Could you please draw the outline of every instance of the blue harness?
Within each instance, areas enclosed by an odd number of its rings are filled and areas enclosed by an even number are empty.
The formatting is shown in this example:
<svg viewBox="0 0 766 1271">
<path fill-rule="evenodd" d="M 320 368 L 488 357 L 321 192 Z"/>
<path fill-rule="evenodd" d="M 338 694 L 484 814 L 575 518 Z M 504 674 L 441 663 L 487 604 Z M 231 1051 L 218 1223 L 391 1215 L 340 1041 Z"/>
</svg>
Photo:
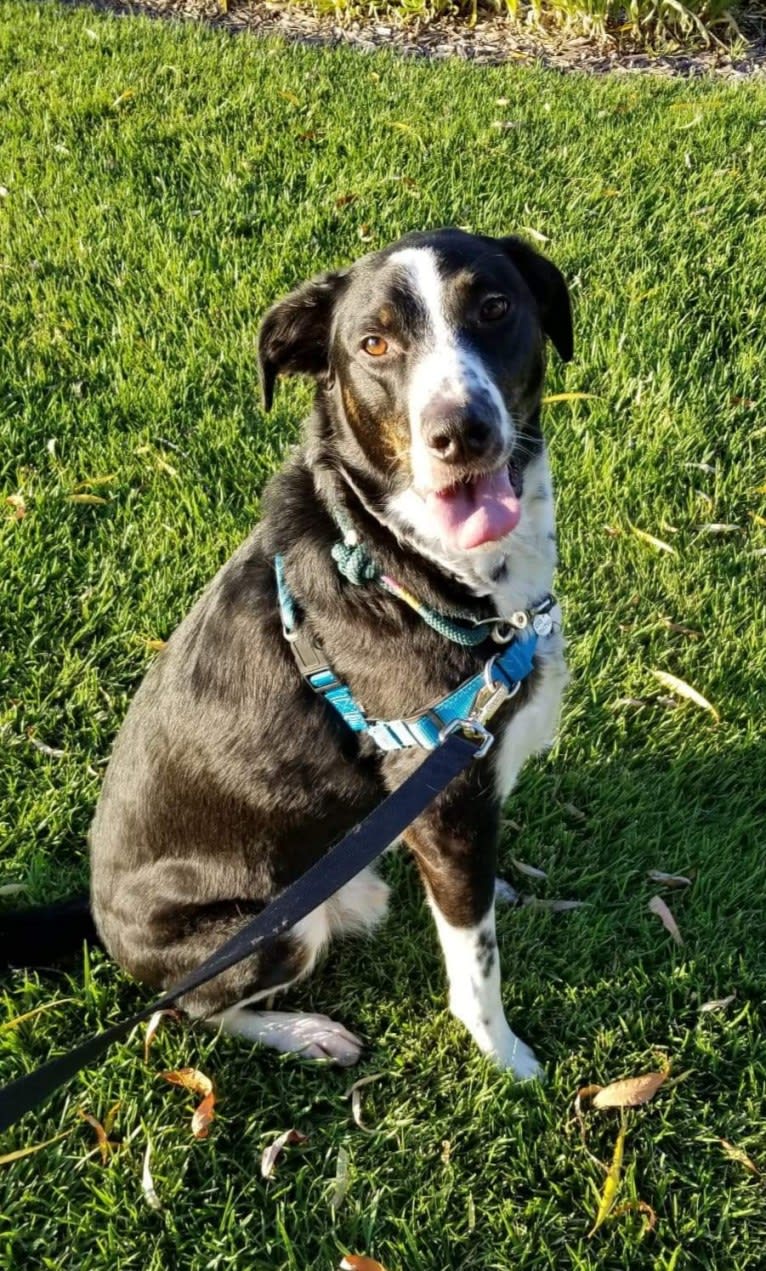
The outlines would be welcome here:
<svg viewBox="0 0 766 1271">
<path fill-rule="evenodd" d="M 493 739 L 484 726 L 504 702 L 515 694 L 532 671 L 539 640 L 550 635 L 554 627 L 550 612 L 556 602 L 550 594 L 530 610 L 516 612 L 511 619 L 491 619 L 492 633 L 485 638 L 506 646 L 489 658 L 482 671 L 462 682 L 454 691 L 411 717 L 387 720 L 370 719 L 347 685 L 334 672 L 322 650 L 303 630 L 298 606 L 286 582 L 282 555 L 276 555 L 274 561 L 279 609 L 284 633 L 304 678 L 314 691 L 326 700 L 355 733 L 368 733 L 380 750 L 386 752 L 412 747 L 433 750 L 450 733 L 460 730 L 479 737 L 484 746 L 479 755 L 489 749 Z"/>
</svg>

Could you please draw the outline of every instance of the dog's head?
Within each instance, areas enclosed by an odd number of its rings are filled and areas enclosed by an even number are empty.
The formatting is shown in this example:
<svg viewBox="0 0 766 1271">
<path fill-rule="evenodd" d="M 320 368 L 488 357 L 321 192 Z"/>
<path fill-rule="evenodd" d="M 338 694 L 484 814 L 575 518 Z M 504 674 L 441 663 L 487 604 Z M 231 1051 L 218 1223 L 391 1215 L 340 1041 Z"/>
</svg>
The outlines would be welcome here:
<svg viewBox="0 0 766 1271">
<path fill-rule="evenodd" d="M 415 234 L 340 271 L 321 275 L 298 288 L 268 312 L 261 327 L 259 351 L 265 404 L 270 407 L 277 375 L 302 372 L 316 377 L 321 420 L 338 456 L 378 497 L 381 509 L 407 506 L 433 538 L 460 552 L 498 541 L 513 530 L 519 518 L 524 465 L 539 447 L 539 408 L 545 361 L 545 335 L 565 361 L 572 357 L 573 341 L 569 297 L 564 278 L 553 264 L 516 237 L 495 239 L 449 229 Z"/>
</svg>

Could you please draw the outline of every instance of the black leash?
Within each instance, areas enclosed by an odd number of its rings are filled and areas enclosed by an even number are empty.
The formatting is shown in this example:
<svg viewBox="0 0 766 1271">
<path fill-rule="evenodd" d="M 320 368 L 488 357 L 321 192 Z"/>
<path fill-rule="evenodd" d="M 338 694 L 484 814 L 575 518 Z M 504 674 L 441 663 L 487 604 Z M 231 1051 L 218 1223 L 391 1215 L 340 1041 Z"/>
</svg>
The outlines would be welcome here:
<svg viewBox="0 0 766 1271">
<path fill-rule="evenodd" d="M 82 1069 L 100 1057 L 112 1042 L 122 1038 L 156 1011 L 173 1007 L 180 997 L 214 978 L 262 946 L 280 936 L 346 884 L 385 850 L 471 762 L 480 747 L 453 730 L 427 756 L 419 768 L 334 847 L 195 970 L 170 988 L 165 995 L 133 1016 L 110 1027 L 70 1051 L 0 1089 L 0 1132 L 4 1131 Z"/>
</svg>

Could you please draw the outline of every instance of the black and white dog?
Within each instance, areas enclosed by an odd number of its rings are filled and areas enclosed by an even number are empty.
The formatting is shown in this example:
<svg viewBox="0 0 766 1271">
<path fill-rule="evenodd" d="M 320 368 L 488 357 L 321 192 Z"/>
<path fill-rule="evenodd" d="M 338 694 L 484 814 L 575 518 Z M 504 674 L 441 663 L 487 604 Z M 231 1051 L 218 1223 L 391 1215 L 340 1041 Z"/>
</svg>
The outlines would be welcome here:
<svg viewBox="0 0 766 1271">
<path fill-rule="evenodd" d="M 464 648 L 443 637 L 400 599 L 373 585 L 354 585 L 338 572 L 331 550 L 349 524 L 381 569 L 432 609 L 476 622 L 527 610 L 551 588 L 556 557 L 552 484 L 539 418 L 547 336 L 565 361 L 573 355 L 568 289 L 557 268 L 516 237 L 494 239 L 449 229 L 413 234 L 349 267 L 307 281 L 269 311 L 261 328 L 259 354 L 267 409 L 279 374 L 308 374 L 317 391 L 302 443 L 265 492 L 263 520 L 217 576 L 160 653 L 135 696 L 116 742 L 91 831 L 93 918 L 104 945 L 125 970 L 154 987 L 168 986 L 199 963 L 309 866 L 423 761 L 418 747 L 382 753 L 368 735 L 353 732 L 300 675 L 281 625 L 273 565 L 278 554 L 306 631 L 370 716 L 400 719 L 440 699 L 486 664 L 487 646 Z M 533 673 L 492 722 L 497 741 L 487 758 L 474 763 L 403 836 L 421 872 L 446 961 L 451 1008 L 487 1055 L 522 1079 L 539 1075 L 538 1061 L 507 1024 L 501 1000 L 494 913 L 499 812 L 526 758 L 552 741 L 566 677 L 559 613 L 553 631 L 536 653 Z M 183 1000 L 188 1013 L 254 1042 L 350 1065 L 360 1054 L 360 1042 L 344 1026 L 326 1017 L 261 1009 L 264 999 L 309 973 L 332 934 L 369 929 L 386 913 L 388 886 L 369 868 L 262 954 L 252 956 Z"/>
</svg>

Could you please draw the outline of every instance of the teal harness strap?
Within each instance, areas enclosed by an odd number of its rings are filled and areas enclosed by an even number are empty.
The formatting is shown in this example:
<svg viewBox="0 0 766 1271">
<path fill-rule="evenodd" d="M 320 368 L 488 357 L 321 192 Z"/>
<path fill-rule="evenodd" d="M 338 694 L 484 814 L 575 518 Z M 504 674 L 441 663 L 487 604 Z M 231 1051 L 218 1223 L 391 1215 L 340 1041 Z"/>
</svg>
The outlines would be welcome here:
<svg viewBox="0 0 766 1271">
<path fill-rule="evenodd" d="M 326 700 L 355 733 L 368 733 L 381 751 L 418 747 L 430 750 L 439 745 L 447 729 L 467 720 L 478 720 L 482 725 L 502 703 L 517 692 L 521 684 L 532 672 L 539 639 L 548 636 L 554 627 L 549 613 L 556 601 L 549 594 L 532 610 L 515 617 L 518 625 L 510 641 L 487 661 L 482 671 L 462 682 L 453 692 L 414 715 L 402 719 L 384 720 L 370 719 L 347 685 L 335 674 L 322 649 L 302 631 L 298 607 L 285 579 L 283 558 L 278 554 L 274 561 L 279 608 L 284 632 L 303 676 L 312 689 Z M 480 641 L 488 641 L 487 631 L 477 628 Z M 355 544 L 346 544 L 350 550 L 360 550 Z"/>
</svg>

